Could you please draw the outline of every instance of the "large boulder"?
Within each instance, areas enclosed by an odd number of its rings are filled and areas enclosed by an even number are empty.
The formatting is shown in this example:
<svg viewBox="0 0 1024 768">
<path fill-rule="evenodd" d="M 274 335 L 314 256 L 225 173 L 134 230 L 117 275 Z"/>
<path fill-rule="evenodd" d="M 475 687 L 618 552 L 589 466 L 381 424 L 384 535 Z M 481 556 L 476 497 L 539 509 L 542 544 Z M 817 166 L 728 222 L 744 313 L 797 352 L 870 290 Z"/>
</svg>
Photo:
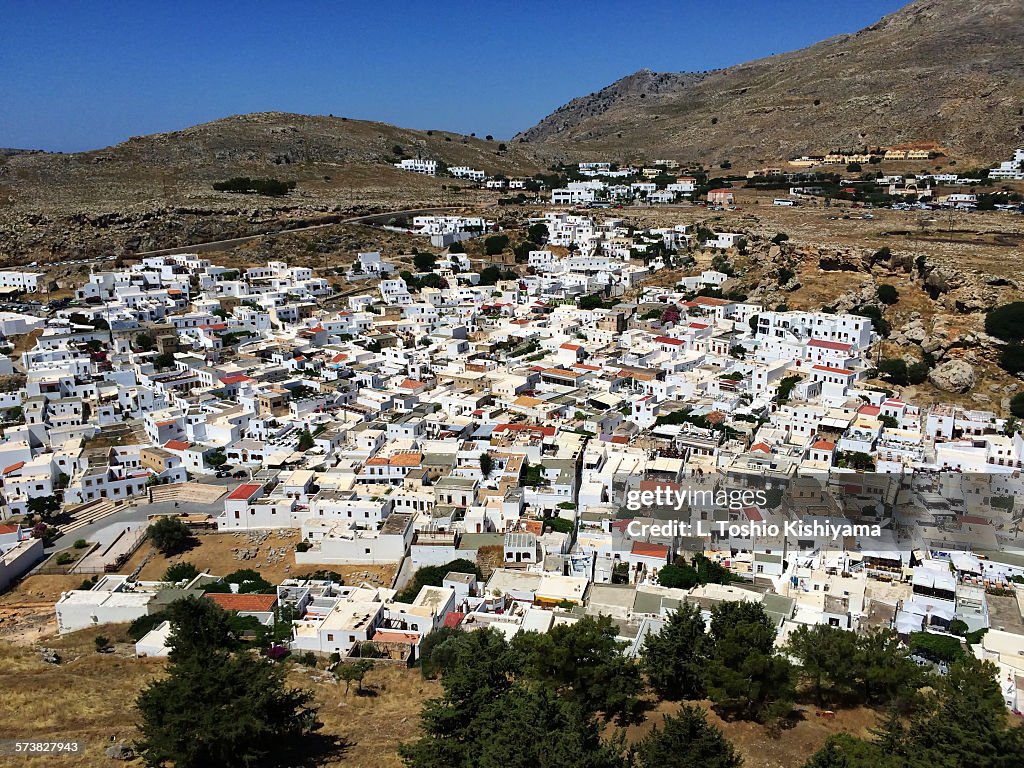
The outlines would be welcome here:
<svg viewBox="0 0 1024 768">
<path fill-rule="evenodd" d="M 953 359 L 945 362 L 932 369 L 928 374 L 928 378 L 931 384 L 942 391 L 964 393 L 971 389 L 976 381 L 974 369 L 968 362 L 958 359 Z"/>
<path fill-rule="evenodd" d="M 928 336 L 928 332 L 922 319 L 918 318 L 909 322 L 896 332 L 890 339 L 893 343 L 902 344 L 911 344 L 920 345 Z"/>
</svg>

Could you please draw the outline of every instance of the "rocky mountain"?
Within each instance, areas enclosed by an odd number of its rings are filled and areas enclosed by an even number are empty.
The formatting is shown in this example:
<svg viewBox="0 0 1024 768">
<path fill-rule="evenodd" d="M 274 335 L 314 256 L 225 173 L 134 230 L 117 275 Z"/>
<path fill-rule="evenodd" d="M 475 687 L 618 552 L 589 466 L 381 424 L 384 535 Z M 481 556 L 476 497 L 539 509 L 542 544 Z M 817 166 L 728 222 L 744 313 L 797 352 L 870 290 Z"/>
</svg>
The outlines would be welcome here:
<svg viewBox="0 0 1024 768">
<path fill-rule="evenodd" d="M 657 73 L 641 70 L 594 94 L 573 100 L 515 138 L 557 150 L 570 159 L 608 154 L 627 159 L 663 158 L 711 162 L 726 160 L 773 163 L 789 156 L 864 146 L 936 141 L 958 160 L 986 162 L 1006 157 L 1009 149 L 1024 144 L 1024 4 L 1018 0 L 917 0 L 857 33 L 835 37 L 804 49 L 706 73 Z"/>
<path fill-rule="evenodd" d="M 536 169 L 530 147 L 443 131 L 406 129 L 383 123 L 335 117 L 271 112 L 238 115 L 172 132 L 135 137 L 112 147 L 86 152 L 61 154 L 17 153 L 0 158 L 0 208 L 5 201 L 17 208 L 37 210 L 59 206 L 65 208 L 106 209 L 153 200 L 171 204 L 216 201 L 210 183 L 235 176 L 270 177 L 297 182 L 299 194 L 327 199 L 341 188 L 371 184 L 398 189 L 420 186 L 425 179 L 391 167 L 398 158 L 419 156 L 440 160 L 450 165 L 468 165 L 494 173 Z"/>
</svg>

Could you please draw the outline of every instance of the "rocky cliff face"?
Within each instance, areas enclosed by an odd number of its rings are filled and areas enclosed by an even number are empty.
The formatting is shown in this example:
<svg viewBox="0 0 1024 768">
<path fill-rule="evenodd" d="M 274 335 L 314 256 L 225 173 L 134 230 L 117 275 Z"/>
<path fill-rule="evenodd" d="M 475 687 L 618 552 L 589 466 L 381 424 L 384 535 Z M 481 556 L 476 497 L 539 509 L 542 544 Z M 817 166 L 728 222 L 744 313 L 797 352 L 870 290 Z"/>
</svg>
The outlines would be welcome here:
<svg viewBox="0 0 1024 768">
<path fill-rule="evenodd" d="M 561 150 L 566 156 L 594 155 L 703 161 L 740 160 L 766 163 L 799 154 L 914 141 L 936 141 L 958 158 L 991 161 L 1024 141 L 1024 4 L 1017 0 L 918 0 L 853 35 L 843 35 L 795 52 L 762 59 L 705 74 L 638 72 L 592 95 L 574 100 L 517 137 Z"/>
</svg>

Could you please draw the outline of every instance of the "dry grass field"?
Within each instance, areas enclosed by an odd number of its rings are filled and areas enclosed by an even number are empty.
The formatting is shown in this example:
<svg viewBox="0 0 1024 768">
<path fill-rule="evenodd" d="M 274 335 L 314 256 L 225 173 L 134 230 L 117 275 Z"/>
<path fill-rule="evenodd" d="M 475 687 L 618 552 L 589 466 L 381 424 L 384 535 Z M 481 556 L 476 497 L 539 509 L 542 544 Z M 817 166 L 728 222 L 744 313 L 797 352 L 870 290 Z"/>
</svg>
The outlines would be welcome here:
<svg viewBox="0 0 1024 768">
<path fill-rule="evenodd" d="M 170 565 L 181 562 L 190 562 L 201 571 L 221 576 L 239 569 L 254 569 L 272 584 L 318 570 L 332 571 L 341 575 L 347 583 L 369 583 L 382 586 L 389 586 L 394 577 L 396 565 L 295 565 L 294 548 L 301 536 L 297 530 L 282 530 L 271 535 L 262 543 L 255 543 L 243 533 L 204 533 L 197 536 L 197 545 L 185 553 L 168 557 L 159 552 L 147 540 L 133 555 L 120 572 L 131 573 L 141 565 L 139 580 L 160 580 Z M 257 550 L 257 556 L 249 559 L 236 559 L 235 553 L 241 550 Z M 268 549 L 287 551 L 283 556 L 268 557 Z"/>
<path fill-rule="evenodd" d="M 0 642 L 0 686 L 5 690 L 5 706 L 0 708 L 0 732 L 13 737 L 74 739 L 86 742 L 85 753 L 61 758 L 60 765 L 75 768 L 104 764 L 103 750 L 113 738 L 130 742 L 139 737 L 133 700 L 148 682 L 161 675 L 166 662 L 160 659 L 134 659 L 123 625 L 87 630 L 45 642 L 63 657 L 60 665 L 45 664 L 36 650 Z M 290 684 L 313 691 L 326 736 L 334 736 L 342 746 L 338 754 L 321 764 L 326 768 L 399 768 L 402 764 L 396 752 L 397 745 L 419 736 L 419 714 L 424 701 L 441 694 L 440 682 L 423 679 L 417 670 L 380 666 L 366 675 L 364 695 L 357 694 L 354 687 L 348 692 L 322 669 L 311 669 L 295 664 L 289 676 Z M 864 736 L 875 719 L 874 711 L 863 709 L 839 711 L 831 721 L 816 716 L 813 707 L 798 712 L 778 737 L 758 724 L 723 721 L 709 709 L 709 720 L 722 729 L 744 755 L 746 768 L 797 768 L 832 735 L 841 731 Z M 640 739 L 667 714 L 677 711 L 679 704 L 662 702 L 649 711 L 645 722 L 627 729 L 626 736 L 629 743 Z M 0 758 L 0 766 L 47 765 L 46 758 Z M 94 638 L 102 633 L 115 642 L 115 653 L 99 654 L 94 651 Z"/>
<path fill-rule="evenodd" d="M 59 764 L 68 768 L 87 768 L 108 763 L 103 751 L 112 738 L 131 742 L 139 737 L 133 701 L 146 684 L 163 674 L 165 659 L 136 659 L 125 635 L 126 625 L 86 630 L 46 641 L 45 647 L 55 649 L 63 661 L 58 666 L 43 662 L 37 650 L 0 641 L 0 686 L 5 692 L 5 705 L 0 708 L 0 733 L 9 738 L 80 740 L 85 743 L 85 753 L 61 757 Z M 336 736 L 345 746 L 336 759 L 325 762 L 324 766 L 395 768 L 400 765 L 395 746 L 418 736 L 419 712 L 424 700 L 441 692 L 439 682 L 423 680 L 418 671 L 381 666 L 366 676 L 364 695 L 357 695 L 354 687 L 346 697 L 344 688 L 327 673 L 294 664 L 290 684 L 313 691 L 326 735 Z M 0 757 L 0 767 L 50 765 L 54 758 Z M 115 642 L 115 651 L 107 655 L 95 652 L 94 640 L 100 633 Z M 141 760 L 127 763 L 141 766 Z"/>
<path fill-rule="evenodd" d="M 860 707 L 848 710 L 835 711 L 833 719 L 818 717 L 814 707 L 798 707 L 785 728 L 777 735 L 758 723 L 738 721 L 725 721 L 712 710 L 708 701 L 699 704 L 707 713 L 709 722 L 720 728 L 743 756 L 745 768 L 800 768 L 815 751 L 823 746 L 828 737 L 837 733 L 848 733 L 865 738 L 876 719 L 875 711 Z M 646 721 L 627 729 L 627 740 L 632 743 L 644 737 L 655 726 L 661 726 L 662 718 L 678 711 L 681 704 L 673 702 L 661 702 L 647 713 Z"/>
</svg>

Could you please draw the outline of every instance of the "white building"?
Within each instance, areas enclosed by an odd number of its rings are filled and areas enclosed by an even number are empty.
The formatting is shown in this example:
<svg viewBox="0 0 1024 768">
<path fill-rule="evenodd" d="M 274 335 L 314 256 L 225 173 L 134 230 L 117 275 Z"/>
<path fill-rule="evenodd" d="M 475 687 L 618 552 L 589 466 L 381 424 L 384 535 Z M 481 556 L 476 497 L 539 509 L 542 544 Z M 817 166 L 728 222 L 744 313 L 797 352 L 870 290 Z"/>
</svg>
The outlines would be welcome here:
<svg viewBox="0 0 1024 768">
<path fill-rule="evenodd" d="M 438 164 L 436 160 L 427 160 L 416 158 L 407 158 L 394 165 L 399 169 L 432 176 L 436 175 Z"/>
</svg>

